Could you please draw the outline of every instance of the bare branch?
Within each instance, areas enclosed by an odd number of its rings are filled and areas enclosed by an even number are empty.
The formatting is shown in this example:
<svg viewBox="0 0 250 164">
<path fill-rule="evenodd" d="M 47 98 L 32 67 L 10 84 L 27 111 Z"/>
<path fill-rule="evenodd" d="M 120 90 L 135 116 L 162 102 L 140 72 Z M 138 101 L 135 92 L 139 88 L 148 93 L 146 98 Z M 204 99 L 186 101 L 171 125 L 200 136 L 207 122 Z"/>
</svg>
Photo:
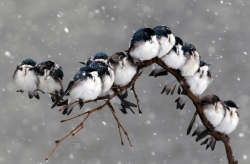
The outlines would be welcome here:
<svg viewBox="0 0 250 164">
<path fill-rule="evenodd" d="M 62 120 L 61 122 L 64 122 L 81 116 L 85 114 L 87 114 L 87 115 L 81 123 L 73 130 L 66 135 L 61 139 L 56 141 L 56 145 L 46 159 L 46 161 L 49 157 L 59 144 L 59 143 L 71 134 L 73 135 L 73 136 L 83 128 L 83 124 L 89 116 L 92 113 L 96 111 L 101 109 L 107 105 L 109 105 L 111 111 L 113 111 L 112 107 L 110 103 L 110 100 L 119 94 L 123 91 L 131 87 L 133 88 L 130 88 L 134 90 L 134 85 L 139 75 L 140 70 L 151 65 L 151 64 L 156 63 L 158 64 L 169 72 L 176 77 L 176 78 L 179 82 L 182 88 L 184 93 L 191 99 L 205 127 L 210 131 L 210 135 L 216 138 L 216 140 L 221 141 L 224 143 L 227 155 L 228 161 L 229 164 L 238 164 L 238 161 L 234 161 L 233 153 L 231 147 L 230 142 L 230 138 L 226 135 L 224 135 L 215 131 L 214 132 L 214 127 L 212 125 L 207 119 L 204 113 L 203 112 L 199 99 L 190 91 L 188 86 L 185 81 L 184 77 L 182 76 L 181 75 L 179 70 L 175 70 L 166 66 L 164 62 L 163 62 L 158 58 L 155 58 L 141 62 L 135 64 L 139 67 L 137 67 L 137 72 L 133 78 L 130 82 L 130 83 L 125 86 L 121 87 L 119 87 L 119 91 L 109 96 L 109 97 L 106 103 L 99 107 L 92 110 L 66 120 Z M 120 130 L 121 127 L 126 135 L 131 146 L 132 147 L 126 131 L 124 129 L 118 120 L 118 119 L 114 113 L 115 112 L 112 112 L 118 124 L 119 134 L 120 132 L 121 142 L 123 146 L 123 142 Z M 86 101 L 89 102 L 96 101 L 102 99 L 107 99 L 107 97 L 105 98 L 97 98 L 96 100 Z M 137 100 L 138 106 L 139 107 L 139 100 L 135 92 L 134 92 Z M 73 103 L 77 103 L 79 101 L 77 101 Z M 139 113 L 140 113 L 140 109 L 139 108 Z"/>
</svg>

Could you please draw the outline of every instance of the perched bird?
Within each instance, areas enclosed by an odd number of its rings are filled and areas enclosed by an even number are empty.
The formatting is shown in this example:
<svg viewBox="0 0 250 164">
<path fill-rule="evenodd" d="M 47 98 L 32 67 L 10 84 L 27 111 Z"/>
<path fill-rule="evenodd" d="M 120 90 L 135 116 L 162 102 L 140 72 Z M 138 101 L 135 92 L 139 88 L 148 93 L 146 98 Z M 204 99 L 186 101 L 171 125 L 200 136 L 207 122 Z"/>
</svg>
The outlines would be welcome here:
<svg viewBox="0 0 250 164">
<path fill-rule="evenodd" d="M 183 42 L 179 37 L 175 37 L 175 44 L 171 50 L 165 55 L 160 59 L 169 67 L 174 69 L 178 69 L 182 67 L 185 63 L 187 59 L 185 55 L 183 54 L 185 53 L 183 49 L 182 50 Z M 150 74 L 149 76 L 154 76 L 154 77 L 167 75 L 167 71 L 163 68 L 157 64 L 155 64 L 157 63 L 153 64 L 153 70 Z"/>
<path fill-rule="evenodd" d="M 138 60 L 148 60 L 158 56 L 158 55 L 160 51 L 160 45 L 157 39 L 155 32 L 150 28 L 142 28 L 135 32 L 130 42 L 130 46 L 128 50 L 128 53 L 133 59 L 135 63 Z"/>
<path fill-rule="evenodd" d="M 118 59 L 116 55 L 118 54 L 114 54 L 110 57 L 104 53 L 100 52 L 94 56 L 90 57 L 86 62 L 85 60 L 86 65 L 89 65 L 94 62 L 99 63 L 103 63 L 103 64 L 108 66 L 109 72 L 109 74 L 113 79 L 114 77 L 113 81 L 116 85 L 115 80 L 117 77 L 115 74 L 121 75 L 121 69 L 123 73 L 122 75 L 124 75 L 120 81 L 123 83 L 127 81 L 123 79 L 127 79 L 127 76 L 131 76 L 131 80 L 132 78 L 136 72 L 136 67 L 133 63 L 132 61 L 127 59 L 128 56 L 125 56 L 121 58 L 121 64 L 124 66 L 120 67 L 119 68 L 119 64 L 117 64 L 114 62 Z M 131 102 L 125 99 L 128 97 L 127 90 L 123 95 L 122 93 L 110 100 L 110 102 L 111 104 L 117 107 L 125 114 L 127 113 L 126 109 L 128 108 L 129 109 L 134 113 L 131 107 L 136 107 L 138 106 Z M 100 94 L 100 97 L 104 96 L 108 96 L 113 94 L 118 91 L 116 88 L 110 88 L 107 92 L 105 88 L 104 90 L 105 91 Z M 131 69 L 129 65 L 128 66 L 128 61 L 133 66 Z M 134 72 L 128 71 L 128 73 L 127 74 L 127 70 L 131 70 L 132 69 L 134 70 Z M 106 78 L 102 78 L 103 80 L 101 81 L 106 81 L 103 79 L 107 79 L 107 77 Z M 116 59 L 116 60 L 114 61 L 111 59 Z M 115 71 L 119 70 L 119 73 Z M 132 75 L 129 75 L 129 73 L 132 73 Z"/>
<path fill-rule="evenodd" d="M 200 62 L 200 56 L 196 49 L 192 44 L 184 43 L 184 46 L 183 44 L 182 48 L 184 52 L 184 54 L 186 57 L 187 58 L 185 63 L 182 67 L 181 66 L 179 70 L 181 71 L 181 75 L 184 76 L 191 76 L 198 70 Z"/>
<path fill-rule="evenodd" d="M 114 78 L 115 78 L 114 72 L 111 67 L 110 67 L 106 64 L 105 64 L 102 62 L 96 61 L 98 62 L 93 62 L 88 65 L 88 67 L 92 67 L 96 69 L 97 70 L 99 75 L 100 75 L 102 83 L 102 94 L 105 94 L 112 86 L 114 82 Z"/>
<path fill-rule="evenodd" d="M 157 58 L 160 58 L 167 54 L 173 47 L 176 43 L 175 37 L 170 30 L 171 29 L 164 25 L 160 25 L 162 26 L 157 26 L 153 28 L 154 31 L 158 41 L 160 45 L 160 50 L 157 56 L 159 57 Z"/>
<path fill-rule="evenodd" d="M 200 56 L 193 45 L 192 44 L 184 43 L 181 49 L 182 50 L 185 57 L 186 57 L 186 61 L 185 61 L 184 65 L 179 68 L 180 71 L 182 76 L 186 78 L 195 74 L 195 71 L 196 73 L 198 69 L 200 64 Z M 167 96 L 171 89 L 172 94 L 173 93 L 175 88 L 178 83 L 177 79 L 172 75 L 168 75 L 167 79 L 168 78 L 171 78 L 171 80 L 167 80 L 163 89 L 161 93 L 164 93 L 166 90 Z M 170 81 L 171 83 L 168 82 Z"/>
<path fill-rule="evenodd" d="M 37 98 L 38 99 L 40 98 L 37 90 L 38 88 L 39 82 L 38 75 L 36 69 L 36 62 L 33 60 L 28 58 L 28 59 L 23 60 L 19 65 L 17 65 L 16 69 L 13 74 L 13 79 L 16 84 L 20 89 L 19 91 L 23 93 L 24 91 L 28 91 L 28 94 L 30 99 L 34 97 L 33 96 Z"/>
<path fill-rule="evenodd" d="M 39 75 L 38 77 L 40 82 L 39 85 L 39 90 L 40 90 L 45 93 L 51 94 L 51 98 L 54 103 L 59 96 L 59 95 L 63 93 L 63 86 L 62 82 L 63 78 L 63 74 L 62 67 L 52 61 L 45 61 L 37 64 L 38 71 Z"/>
<path fill-rule="evenodd" d="M 127 56 L 127 52 L 118 52 L 111 55 L 108 60 L 108 63 L 114 71 L 115 75 L 114 83 L 117 85 L 122 87 L 123 86 L 127 85 L 132 79 L 136 73 L 137 71 L 137 66 L 133 63 L 133 59 L 128 55 Z"/>
<path fill-rule="evenodd" d="M 121 83 L 117 84 L 116 82 L 117 78 L 123 78 L 123 80 L 121 79 L 117 81 L 122 81 L 122 83 L 123 84 L 124 84 L 128 81 L 126 80 L 127 78 L 130 82 L 136 71 L 136 67 L 131 60 L 132 59 L 128 59 L 128 56 L 122 56 L 125 54 L 119 54 L 122 55 L 120 64 L 123 66 L 121 68 L 120 66 L 115 64 L 111 58 L 115 58 L 117 59 L 116 53 L 114 56 L 114 54 L 109 57 L 102 54 L 98 54 L 98 52 L 94 57 L 94 61 L 102 61 L 106 63 L 110 66 L 112 71 L 114 72 L 112 75 L 114 78 L 113 82 L 118 85 L 121 84 Z M 127 114 L 127 110 L 125 109 L 130 109 L 134 114 L 134 111 L 130 108 L 133 107 L 138 107 L 135 104 L 125 99 L 128 97 L 128 93 L 126 89 L 125 93 L 118 94 L 117 96 L 110 100 L 110 103 L 120 109 L 122 113 Z M 113 88 L 105 92 L 100 95 L 101 96 L 105 96 L 115 94 L 113 93 L 118 92 L 118 89 L 114 88 Z M 119 77 L 119 76 L 123 76 L 124 77 Z M 123 85 L 119 85 L 122 86 L 124 86 Z M 131 76 L 131 80 L 130 78 Z"/>
<path fill-rule="evenodd" d="M 214 95 L 205 95 L 207 96 L 203 96 L 200 100 L 200 103 L 204 113 L 207 119 L 213 126 L 213 127 L 217 127 L 222 121 L 226 115 L 227 109 L 224 103 L 218 96 Z M 195 121 L 197 123 L 197 127 L 193 134 L 191 135 L 193 136 L 197 135 L 196 142 L 205 137 L 208 135 L 208 132 L 206 128 L 203 124 L 199 116 L 197 111 L 196 111 L 191 121 L 187 130 L 187 135 L 189 135 L 191 131 L 192 127 Z"/>
<path fill-rule="evenodd" d="M 236 129 L 237 126 L 239 121 L 240 116 L 239 115 L 237 111 L 239 108 L 233 101 L 229 100 L 228 101 L 224 101 L 224 103 L 226 107 L 227 108 L 226 113 L 224 118 L 219 125 L 215 127 L 215 131 L 220 132 L 220 133 L 228 135 L 229 134 Z M 216 142 L 216 140 L 213 136 L 209 136 L 205 141 L 200 144 L 202 145 L 207 144 L 206 148 L 207 150 L 210 146 L 212 151 L 214 150 Z"/>
<path fill-rule="evenodd" d="M 114 72 L 112 68 L 108 63 L 108 55 L 102 52 L 98 52 L 95 56 L 91 56 L 88 60 L 84 62 L 79 62 L 86 65 L 87 66 L 95 65 L 99 72 L 104 73 L 102 72 L 106 72 L 102 75 L 102 79 L 103 87 L 102 92 L 103 94 L 107 92 L 111 87 L 113 84 L 115 76 Z"/>
<path fill-rule="evenodd" d="M 85 101 L 97 99 L 96 98 L 102 93 L 103 89 L 101 77 L 106 72 L 97 72 L 99 71 L 99 67 L 97 64 L 93 64 L 93 65 L 85 67 L 80 68 L 76 74 L 70 82 L 67 88 L 63 94 L 56 100 L 52 107 L 53 108 L 57 105 L 64 96 L 69 93 L 69 97 L 67 103 L 68 104 L 69 104 L 77 100 L 81 100 L 80 103 L 80 110 L 84 104 Z M 65 114 L 69 115 L 72 111 L 76 104 L 74 104 L 64 109 L 63 114 Z"/>
<path fill-rule="evenodd" d="M 194 75 L 186 77 L 185 78 L 191 92 L 196 96 L 197 96 L 201 95 L 212 82 L 213 80 L 211 77 L 210 69 L 208 64 L 202 61 L 200 61 L 200 66 L 196 73 Z M 177 100 L 176 98 L 177 105 L 177 109 L 183 109 L 187 100 L 188 97 L 184 94 L 182 94 Z"/>
</svg>

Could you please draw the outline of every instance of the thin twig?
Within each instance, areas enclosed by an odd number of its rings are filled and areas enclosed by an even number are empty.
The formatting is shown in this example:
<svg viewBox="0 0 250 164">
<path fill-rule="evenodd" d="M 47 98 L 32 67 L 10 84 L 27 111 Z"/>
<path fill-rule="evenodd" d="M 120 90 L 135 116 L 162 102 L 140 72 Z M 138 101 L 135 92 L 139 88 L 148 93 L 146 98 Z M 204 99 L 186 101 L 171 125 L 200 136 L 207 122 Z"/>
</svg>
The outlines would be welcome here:
<svg viewBox="0 0 250 164">
<path fill-rule="evenodd" d="M 62 108 L 58 110 L 61 111 L 70 106 L 80 101 L 78 100 L 76 101 L 75 101 L 71 103 L 66 106 L 65 106 Z"/>
<path fill-rule="evenodd" d="M 214 127 L 212 125 L 207 119 L 203 111 L 199 102 L 199 99 L 189 90 L 188 86 L 185 81 L 184 77 L 182 77 L 179 71 L 168 67 L 158 58 L 157 57 L 150 60 L 147 60 L 143 62 L 136 63 L 137 67 L 137 72 L 133 78 L 130 82 L 130 83 L 125 86 L 121 87 L 119 87 L 120 91 L 117 92 L 112 95 L 110 95 L 108 101 L 103 105 L 97 108 L 79 115 L 70 119 L 61 121 L 64 122 L 70 120 L 83 115 L 88 114 L 82 122 L 73 130 L 61 139 L 56 141 L 56 145 L 46 159 L 50 158 L 49 157 L 61 141 L 63 140 L 78 129 L 78 128 L 82 126 L 91 113 L 102 108 L 107 105 L 110 101 L 110 99 L 114 98 L 116 96 L 126 89 L 134 85 L 136 81 L 139 76 L 139 73 L 142 68 L 149 66 L 154 63 L 156 63 L 165 69 L 173 75 L 174 75 L 181 85 L 183 90 L 184 90 L 187 95 L 192 101 L 205 127 L 210 131 L 210 135 L 216 138 L 216 140 L 221 141 L 224 143 L 227 155 L 228 161 L 229 164 L 237 164 L 238 162 L 239 161 L 234 161 L 233 155 L 230 143 L 230 138 L 226 135 L 221 134 L 215 131 L 214 132 Z M 118 128 L 122 128 L 130 143 L 127 133 L 121 125 L 119 127 L 119 122 L 118 124 Z M 139 103 L 138 106 L 139 108 Z M 117 121 L 118 123 L 118 118 Z"/>
<path fill-rule="evenodd" d="M 133 90 L 134 95 L 137 101 L 138 110 L 139 114 L 142 114 L 142 112 L 140 108 L 139 103 L 140 102 L 137 95 L 135 91 L 135 87 L 134 89 L 135 84 L 133 84 L 131 90 Z"/>
<path fill-rule="evenodd" d="M 73 133 L 72 134 L 74 141 L 74 143 L 76 143 L 75 140 L 75 136 L 82 128 L 83 130 L 83 123 L 80 128 L 76 131 Z"/>
<path fill-rule="evenodd" d="M 129 138 L 127 133 L 119 121 L 117 117 L 114 112 L 114 110 L 110 102 L 109 101 L 108 105 L 113 115 L 117 122 L 120 135 L 121 139 L 121 143 L 123 146 L 123 142 L 120 130 L 120 126 L 124 132 L 125 136 L 126 135 L 131 147 L 132 147 L 132 145 Z"/>
</svg>

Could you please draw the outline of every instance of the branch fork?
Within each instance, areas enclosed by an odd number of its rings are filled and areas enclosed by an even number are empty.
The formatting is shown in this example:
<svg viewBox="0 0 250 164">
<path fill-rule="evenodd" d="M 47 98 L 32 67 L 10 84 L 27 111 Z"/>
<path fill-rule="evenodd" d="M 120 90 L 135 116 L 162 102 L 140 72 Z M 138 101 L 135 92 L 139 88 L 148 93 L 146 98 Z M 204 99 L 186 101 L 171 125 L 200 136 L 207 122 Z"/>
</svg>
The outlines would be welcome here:
<svg viewBox="0 0 250 164">
<path fill-rule="evenodd" d="M 126 135 L 131 147 L 132 147 L 132 145 L 130 141 L 127 133 L 122 126 L 114 112 L 114 110 L 111 104 L 110 105 L 110 100 L 119 94 L 123 91 L 131 87 L 133 88 L 131 88 L 134 92 L 138 107 L 139 113 L 141 113 L 141 111 L 139 105 L 139 100 L 134 90 L 134 86 L 136 81 L 139 76 L 140 72 L 140 70 L 151 65 L 151 64 L 156 63 L 162 67 L 176 77 L 176 78 L 179 82 L 182 88 L 184 93 L 191 99 L 200 117 L 202 122 L 207 129 L 210 133 L 210 135 L 214 137 L 218 141 L 222 141 L 224 144 L 226 151 L 228 162 L 230 164 L 238 164 L 238 163 L 237 159 L 235 162 L 233 155 L 233 154 L 230 143 L 230 138 L 226 135 L 214 131 L 214 127 L 212 125 L 207 119 L 204 113 L 200 104 L 199 98 L 197 97 L 190 91 L 188 86 L 185 81 L 185 78 L 181 75 L 179 70 L 172 69 L 165 65 L 165 63 L 160 59 L 156 57 L 150 60 L 146 60 L 142 62 L 135 63 L 137 66 L 137 72 L 133 78 L 130 82 L 130 83 L 125 86 L 121 87 L 119 87 L 120 90 L 112 95 L 110 95 L 108 99 L 106 98 L 102 98 L 103 101 L 103 99 L 107 99 L 106 103 L 92 110 L 88 111 L 76 116 L 66 120 L 62 120 L 61 122 L 63 122 L 68 121 L 81 116 L 87 114 L 87 115 L 81 123 L 74 129 L 62 138 L 60 140 L 56 140 L 56 145 L 50 153 L 45 160 L 48 160 L 49 157 L 59 144 L 61 142 L 70 135 L 75 136 L 75 134 L 79 132 L 83 127 L 84 122 L 85 122 L 90 115 L 92 113 L 96 111 L 101 109 L 107 105 L 108 105 L 113 115 L 117 122 L 122 146 L 123 142 L 121 132 L 121 127 L 124 132 L 125 136 Z M 96 100 L 88 101 L 84 103 L 100 100 L 98 97 Z M 68 105 L 69 106 L 73 104 L 78 102 L 80 101 L 76 101 Z M 74 137 L 74 142 L 75 142 L 75 138 Z M 60 111 L 63 110 L 62 108 Z M 117 86 L 112 86 L 115 87 Z"/>
</svg>

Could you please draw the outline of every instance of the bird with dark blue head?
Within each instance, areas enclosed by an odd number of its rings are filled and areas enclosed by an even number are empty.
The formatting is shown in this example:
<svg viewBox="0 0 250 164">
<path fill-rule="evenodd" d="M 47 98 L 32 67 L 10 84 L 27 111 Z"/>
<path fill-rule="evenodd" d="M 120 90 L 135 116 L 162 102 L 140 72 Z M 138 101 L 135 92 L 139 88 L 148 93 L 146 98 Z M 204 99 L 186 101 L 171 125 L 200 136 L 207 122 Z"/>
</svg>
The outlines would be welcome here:
<svg viewBox="0 0 250 164">
<path fill-rule="evenodd" d="M 20 89 L 18 92 L 22 92 L 27 91 L 30 99 L 34 97 L 33 96 L 37 98 L 38 99 L 40 98 L 37 90 L 38 88 L 39 81 L 37 71 L 36 62 L 32 59 L 29 58 L 24 60 L 21 63 L 17 65 L 16 69 L 13 74 L 13 79 L 16 84 Z"/>
<path fill-rule="evenodd" d="M 184 50 L 182 49 L 183 43 L 183 42 L 179 37 L 175 37 L 174 42 L 175 40 L 175 44 L 169 52 L 162 57 L 161 58 L 162 61 L 169 67 L 174 69 L 178 69 L 182 67 L 185 63 L 187 59 L 185 55 L 184 54 Z M 153 76 L 155 77 L 159 76 L 163 76 L 167 75 L 167 71 L 157 64 L 154 64 L 153 66 L 153 70 L 150 74 L 149 76 Z M 169 38 L 171 37 L 170 35 Z"/>
<path fill-rule="evenodd" d="M 157 57 L 160 50 L 160 45 L 156 37 L 155 31 L 150 28 L 142 28 L 135 32 L 130 42 L 130 47 L 129 45 L 128 53 L 134 60 L 135 63 L 138 60 L 149 60 L 155 57 Z"/>
<path fill-rule="evenodd" d="M 160 50 L 158 54 L 158 58 L 160 58 L 167 54 L 173 47 L 176 43 L 176 39 L 171 30 L 167 26 L 163 25 L 159 26 L 157 26 L 153 28 L 154 31 L 160 44 Z"/>
<path fill-rule="evenodd" d="M 67 89 L 65 91 L 55 102 L 52 107 L 53 109 L 67 93 L 69 96 L 67 100 L 67 104 L 69 104 L 77 100 L 81 100 L 80 106 L 80 110 L 83 106 L 85 101 L 97 99 L 96 98 L 103 92 L 102 75 L 106 73 L 99 74 L 103 70 L 100 70 L 99 64 L 92 64 L 92 65 L 80 68 L 75 75 L 68 85 Z M 63 110 L 63 114 L 65 114 L 69 115 L 72 111 L 76 104 L 73 104 Z"/>
</svg>

